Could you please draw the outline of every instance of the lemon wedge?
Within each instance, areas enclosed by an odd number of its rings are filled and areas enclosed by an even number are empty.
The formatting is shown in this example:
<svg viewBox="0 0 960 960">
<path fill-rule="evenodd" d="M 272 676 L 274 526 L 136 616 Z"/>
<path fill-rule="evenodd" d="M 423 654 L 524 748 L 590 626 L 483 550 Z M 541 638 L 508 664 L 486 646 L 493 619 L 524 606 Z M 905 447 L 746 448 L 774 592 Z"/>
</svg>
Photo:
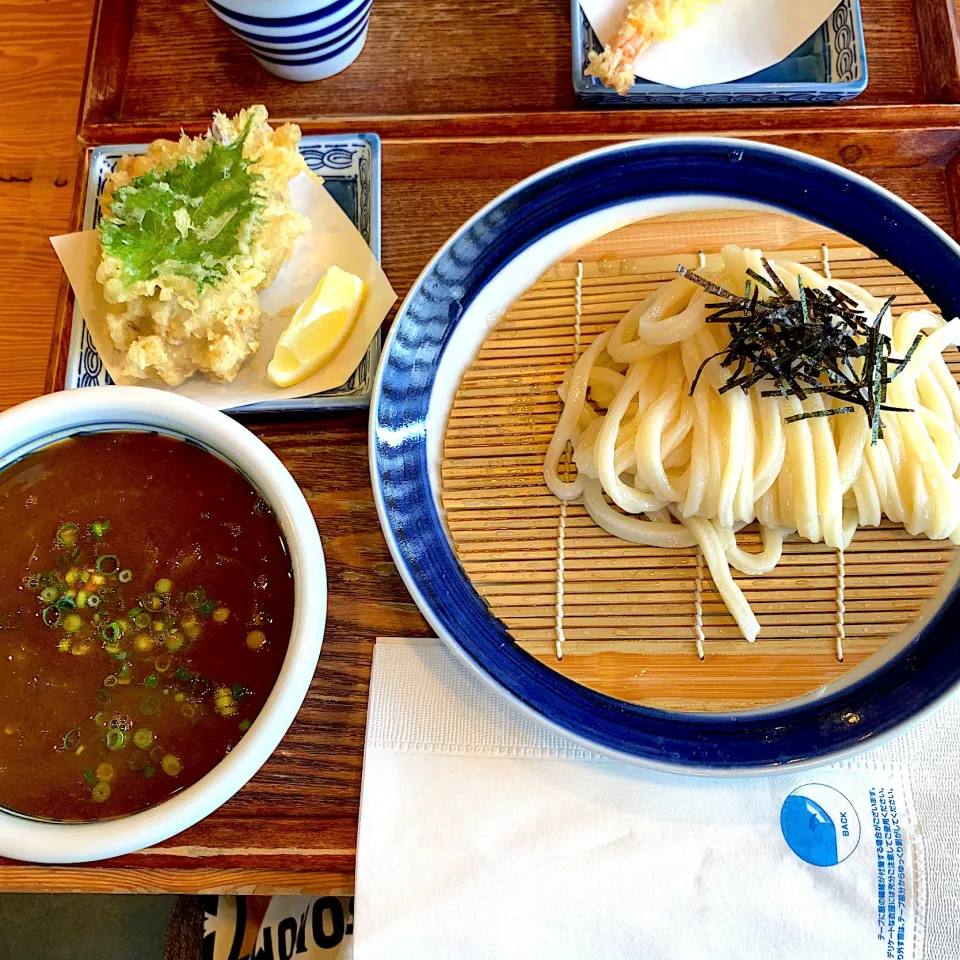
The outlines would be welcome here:
<svg viewBox="0 0 960 960">
<path fill-rule="evenodd" d="M 280 339 L 266 372 L 271 382 L 280 387 L 292 386 L 309 377 L 332 359 L 344 344 L 352 331 L 366 296 L 366 286 L 360 278 L 335 266 L 331 266 L 308 298 L 300 305 Z"/>
</svg>

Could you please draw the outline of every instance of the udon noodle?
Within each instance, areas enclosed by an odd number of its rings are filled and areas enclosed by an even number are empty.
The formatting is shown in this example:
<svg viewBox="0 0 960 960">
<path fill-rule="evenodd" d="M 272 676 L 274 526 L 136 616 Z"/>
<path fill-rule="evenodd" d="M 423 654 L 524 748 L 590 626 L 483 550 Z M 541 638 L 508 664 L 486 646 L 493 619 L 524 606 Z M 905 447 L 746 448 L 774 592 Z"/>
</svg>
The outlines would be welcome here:
<svg viewBox="0 0 960 960">
<path fill-rule="evenodd" d="M 720 393 L 729 376 L 716 356 L 731 339 L 726 323 L 706 323 L 715 296 L 686 279 L 676 278 L 629 311 L 615 327 L 597 337 L 567 372 L 559 391 L 564 407 L 546 456 L 544 474 L 549 489 L 561 500 L 582 500 L 587 512 L 604 530 L 626 541 L 666 548 L 698 547 L 727 606 L 747 640 L 755 640 L 761 627 L 731 572 L 731 566 L 750 576 L 771 571 L 780 559 L 784 537 L 791 533 L 842 551 L 849 545 L 858 525 L 876 527 L 884 515 L 913 534 L 960 543 L 960 391 L 942 356 L 943 349 L 960 341 L 960 320 L 947 321 L 925 309 L 884 319 L 881 331 L 892 338 L 892 355 L 903 359 L 919 334 L 921 343 L 887 388 L 887 404 L 912 411 L 882 413 L 883 436 L 874 443 L 865 410 L 786 423 L 787 417 L 840 407 L 842 402 L 820 392 L 806 398 L 771 396 L 772 380 Z M 867 317 L 877 316 L 882 302 L 853 283 L 824 277 L 798 262 L 773 262 L 772 267 L 793 298 L 800 295 L 798 277 L 806 289 L 838 290 L 855 302 Z M 717 270 L 699 274 L 741 297 L 745 293 L 748 269 L 763 273 L 760 251 L 725 247 Z M 736 532 L 758 520 L 764 548 L 756 554 L 739 547 Z M 561 460 L 570 445 L 576 472 L 571 479 L 560 475 Z M 696 390 L 690 387 L 705 362 Z"/>
</svg>

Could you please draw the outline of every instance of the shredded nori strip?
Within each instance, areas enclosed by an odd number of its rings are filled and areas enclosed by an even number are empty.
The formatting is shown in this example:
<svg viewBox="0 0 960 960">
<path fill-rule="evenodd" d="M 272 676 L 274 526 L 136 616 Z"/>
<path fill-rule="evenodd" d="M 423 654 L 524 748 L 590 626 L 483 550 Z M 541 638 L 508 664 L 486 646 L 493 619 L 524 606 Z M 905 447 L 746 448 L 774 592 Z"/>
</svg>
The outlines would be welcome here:
<svg viewBox="0 0 960 960">
<path fill-rule="evenodd" d="M 796 415 L 789 416 L 784 419 L 784 423 L 790 423 L 808 419 L 813 419 L 851 413 L 855 411 L 856 407 L 851 405 L 837 408 L 823 409 L 806 412 Z"/>
<path fill-rule="evenodd" d="M 914 354 L 917 348 L 922 341 L 923 337 L 918 333 L 903 359 L 888 358 L 888 363 L 894 363 L 898 365 L 889 378 L 888 382 L 894 380 L 900 374 Z"/>
<path fill-rule="evenodd" d="M 813 394 L 821 394 L 843 402 L 843 406 L 806 412 L 785 418 L 786 423 L 850 413 L 863 408 L 869 424 L 872 444 L 883 436 L 881 412 L 910 413 L 911 409 L 886 405 L 888 386 L 908 364 L 923 338 L 918 334 L 903 359 L 891 357 L 892 340 L 879 329 L 895 298 L 889 297 L 875 316 L 868 316 L 854 299 L 830 284 L 826 291 L 804 286 L 802 276 L 797 277 L 799 296 L 794 298 L 769 262 L 761 256 L 765 276 L 749 268 L 743 298 L 682 266 L 677 267 L 678 273 L 720 299 L 707 304 L 707 323 L 726 323 L 731 339 L 725 348 L 702 362 L 690 386 L 692 396 L 705 369 L 712 360 L 722 358 L 720 366 L 729 371 L 726 383 L 718 390 L 721 394 L 739 386 L 745 393 L 761 380 L 772 380 L 778 389 L 761 389 L 761 396 L 787 398 L 792 395 L 803 401 Z"/>
</svg>

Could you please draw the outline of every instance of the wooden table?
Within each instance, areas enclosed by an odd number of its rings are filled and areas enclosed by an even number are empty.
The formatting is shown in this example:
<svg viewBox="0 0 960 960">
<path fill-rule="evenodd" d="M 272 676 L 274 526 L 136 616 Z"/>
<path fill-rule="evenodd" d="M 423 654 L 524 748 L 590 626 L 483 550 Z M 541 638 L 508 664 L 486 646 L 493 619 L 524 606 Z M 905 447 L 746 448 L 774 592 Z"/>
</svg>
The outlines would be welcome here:
<svg viewBox="0 0 960 960">
<path fill-rule="evenodd" d="M 383 264 L 401 298 L 439 245 L 474 211 L 514 182 L 560 159 L 603 144 L 660 133 L 701 132 L 749 137 L 802 149 L 859 171 L 899 193 L 952 233 L 958 232 L 956 157 L 960 151 L 960 72 L 953 0 L 863 0 L 871 85 L 849 106 L 783 110 L 599 111 L 580 108 L 574 101 L 569 78 L 570 12 L 564 0 L 490 0 L 486 4 L 376 0 L 366 50 L 348 71 L 323 83 L 296 85 L 266 75 L 198 0 L 98 0 L 78 129 L 80 143 L 68 149 L 62 108 L 50 109 L 50 100 L 77 92 L 77 36 L 89 8 L 86 0 L 48 0 L 59 34 L 32 20 L 35 4 L 12 2 L 25 66 L 20 73 L 0 60 L 0 83 L 12 76 L 21 108 L 11 118 L 0 118 L 0 172 L 5 178 L 18 148 L 31 157 L 22 168 L 35 176 L 27 192 L 2 182 L 11 229 L 0 232 L 0 276 L 7 287 L 0 337 L 0 403 L 9 404 L 39 391 L 46 336 L 55 323 L 46 389 L 62 386 L 70 303 L 65 288 L 55 311 L 52 299 L 60 278 L 44 237 L 78 225 L 80 188 L 70 210 L 68 189 L 83 182 L 87 147 L 202 130 L 214 108 L 232 111 L 256 101 L 266 103 L 275 119 L 296 119 L 307 133 L 371 129 L 383 137 Z M 429 632 L 392 563 L 380 532 L 368 480 L 365 413 L 346 413 L 243 421 L 287 464 L 311 503 L 325 546 L 330 588 L 328 629 L 317 673 L 299 717 L 270 761 L 240 793 L 204 822 L 157 847 L 109 862 L 81 867 L 43 868 L 0 862 L 0 890 L 296 892 L 352 888 L 368 680 L 374 637 Z M 59 166 L 54 169 L 32 118 L 59 117 L 53 128 Z M 63 186 L 35 183 L 41 169 Z"/>
</svg>

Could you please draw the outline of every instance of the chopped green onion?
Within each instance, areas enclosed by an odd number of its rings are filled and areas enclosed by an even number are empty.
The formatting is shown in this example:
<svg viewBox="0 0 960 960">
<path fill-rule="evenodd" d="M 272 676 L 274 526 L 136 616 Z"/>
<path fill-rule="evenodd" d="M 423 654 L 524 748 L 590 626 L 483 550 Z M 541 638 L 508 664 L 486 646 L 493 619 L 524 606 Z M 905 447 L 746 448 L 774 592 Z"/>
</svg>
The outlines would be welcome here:
<svg viewBox="0 0 960 960">
<path fill-rule="evenodd" d="M 134 617 L 134 623 L 137 628 L 143 629 L 149 626 L 152 620 L 151 615 L 142 611 Z"/>
<path fill-rule="evenodd" d="M 167 578 L 160 578 L 155 584 L 155 591 L 160 594 L 169 594 L 172 589 L 172 582 Z"/>
<path fill-rule="evenodd" d="M 183 666 L 179 666 L 176 672 L 176 677 L 181 680 L 188 680 L 190 676 L 189 670 Z"/>
<path fill-rule="evenodd" d="M 215 608 L 215 604 L 211 600 L 207 600 L 199 605 L 199 612 L 205 616 L 210 616 L 213 612 Z"/>
<path fill-rule="evenodd" d="M 111 789 L 108 783 L 102 781 L 95 784 L 91 792 L 92 799 L 98 803 L 103 803 L 110 797 Z"/>
<path fill-rule="evenodd" d="M 131 619 L 135 619 L 137 615 L 143 612 L 142 607 L 138 606 L 134 606 L 128 611 L 128 615 Z"/>
<path fill-rule="evenodd" d="M 104 520 L 102 521 L 96 521 L 91 524 L 90 531 L 95 538 L 101 538 L 109 529 L 111 525 L 109 520 Z"/>
<path fill-rule="evenodd" d="M 239 723 L 239 729 L 241 733 L 245 733 L 249 729 L 251 725 L 251 720 L 247 717 Z"/>
<path fill-rule="evenodd" d="M 194 590 L 185 594 L 184 600 L 187 605 L 193 607 L 197 606 L 202 600 L 201 592 Z"/>
<path fill-rule="evenodd" d="M 85 590 L 81 589 L 78 593 L 76 598 L 76 602 L 77 606 L 81 608 L 85 606 L 88 598 L 88 596 Z"/>
<path fill-rule="evenodd" d="M 100 555 L 96 561 L 96 568 L 99 573 L 106 575 L 112 575 L 117 573 L 120 568 L 119 561 L 116 555 L 108 555 Z"/>
<path fill-rule="evenodd" d="M 42 613 L 42 617 L 44 624 L 50 628 L 53 628 L 59 625 L 61 616 L 60 610 L 55 606 L 51 605 L 46 607 L 45 607 Z"/>
<path fill-rule="evenodd" d="M 66 546 L 75 544 L 79 533 L 79 528 L 77 524 L 73 523 L 64 523 L 58 530 L 56 536 L 57 541 L 61 546 Z"/>
<path fill-rule="evenodd" d="M 103 726 L 103 714 L 101 710 L 94 716 L 93 721 L 97 727 Z"/>
<path fill-rule="evenodd" d="M 143 684 L 148 687 L 155 687 L 158 683 L 158 679 L 156 674 L 152 674 L 144 679 Z"/>
<path fill-rule="evenodd" d="M 245 695 L 247 691 L 241 684 L 234 684 L 231 690 L 232 695 L 235 700 L 241 700 Z"/>
<path fill-rule="evenodd" d="M 154 766 L 148 763 L 143 769 L 143 775 L 148 778 L 153 777 L 155 770 Z"/>
<path fill-rule="evenodd" d="M 97 696 L 99 700 L 104 701 L 108 699 L 109 695 L 109 691 L 103 688 L 97 692 Z"/>
<path fill-rule="evenodd" d="M 117 661 L 122 661 L 127 659 L 128 655 L 127 651 L 121 651 L 119 652 L 111 653 L 110 656 L 111 659 Z"/>
<path fill-rule="evenodd" d="M 116 728 L 112 728 L 107 730 L 106 739 L 107 748 L 113 751 L 119 750 L 125 745 L 126 737 L 124 731 Z"/>
<path fill-rule="evenodd" d="M 164 597 L 154 591 L 143 596 L 140 601 L 143 608 L 147 611 L 154 613 L 158 612 L 165 607 L 166 601 Z"/>
<path fill-rule="evenodd" d="M 95 785 L 95 779 L 94 774 L 92 769 L 88 769 L 84 771 L 84 777 L 87 782 L 91 786 Z"/>
<path fill-rule="evenodd" d="M 113 779 L 115 771 L 112 765 L 103 761 L 97 767 L 95 773 L 98 780 L 102 782 L 106 782 Z"/>
<path fill-rule="evenodd" d="M 133 577 L 133 572 L 129 569 L 121 569 L 118 575 L 119 582 L 124 583 L 129 583 Z"/>
<path fill-rule="evenodd" d="M 178 758 L 172 754 L 166 754 L 162 760 L 162 767 L 165 773 L 172 777 L 178 776 L 181 771 L 181 764 Z"/>
<path fill-rule="evenodd" d="M 56 606 L 61 610 L 74 610 L 77 606 L 77 602 L 75 598 L 68 595 L 60 597 L 58 601 L 57 599 Z"/>
<path fill-rule="evenodd" d="M 175 652 L 181 649 L 184 644 L 184 637 L 179 634 L 174 634 L 165 639 L 165 647 L 171 652 Z"/>
<path fill-rule="evenodd" d="M 117 685 L 117 678 L 113 673 L 104 678 L 103 684 L 105 688 L 111 688 Z"/>
<path fill-rule="evenodd" d="M 147 750 L 153 745 L 154 737 L 152 731 L 147 728 L 141 728 L 136 730 L 133 736 L 133 741 L 136 746 L 142 750 Z"/>
<path fill-rule="evenodd" d="M 101 628 L 100 633 L 101 637 L 106 641 L 110 642 L 118 640 L 123 634 L 123 629 L 121 624 L 117 621 L 113 621 Z"/>
<path fill-rule="evenodd" d="M 102 602 L 100 597 L 96 594 L 91 594 L 86 601 L 86 605 L 91 608 L 96 609 Z"/>
<path fill-rule="evenodd" d="M 77 613 L 71 613 L 64 618 L 62 625 L 64 630 L 69 633 L 73 633 L 80 629 L 83 624 L 83 619 Z"/>
<path fill-rule="evenodd" d="M 63 747 L 67 750 L 73 750 L 79 745 L 81 738 L 81 732 L 79 728 L 71 728 L 63 738 Z"/>
<path fill-rule="evenodd" d="M 40 593 L 40 598 L 44 603 L 49 604 L 53 603 L 59 598 L 59 590 L 53 586 L 45 586 Z"/>
<path fill-rule="evenodd" d="M 151 716 L 157 714 L 160 708 L 160 702 L 158 698 L 152 695 L 148 695 L 141 698 L 138 708 L 140 713 L 144 716 Z"/>
<path fill-rule="evenodd" d="M 58 650 L 61 652 L 70 652 L 70 640 L 65 637 L 58 640 Z"/>
</svg>

